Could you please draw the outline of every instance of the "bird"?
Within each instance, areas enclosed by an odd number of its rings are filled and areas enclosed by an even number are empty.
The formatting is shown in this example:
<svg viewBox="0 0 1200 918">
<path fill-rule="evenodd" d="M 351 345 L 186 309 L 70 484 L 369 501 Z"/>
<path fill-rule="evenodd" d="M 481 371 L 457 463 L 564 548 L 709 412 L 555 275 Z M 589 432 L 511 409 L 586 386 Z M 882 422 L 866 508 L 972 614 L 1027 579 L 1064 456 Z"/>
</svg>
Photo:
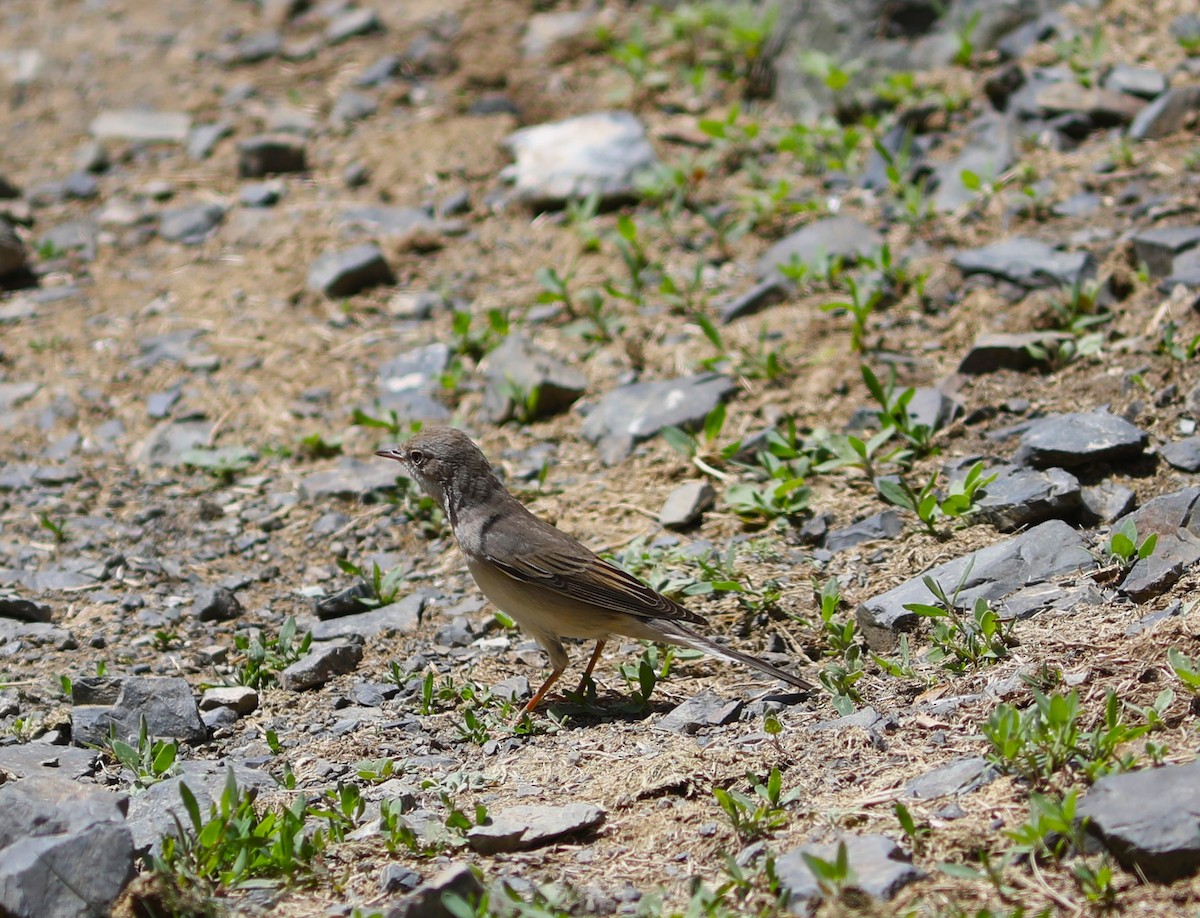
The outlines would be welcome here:
<svg viewBox="0 0 1200 918">
<path fill-rule="evenodd" d="M 401 443 L 376 450 L 375 455 L 399 462 L 406 474 L 442 509 L 475 583 L 487 599 L 516 622 L 546 652 L 552 670 L 523 710 L 533 713 L 570 663 L 563 638 L 597 641 L 580 683 L 581 693 L 607 642 L 615 635 L 685 646 L 745 665 L 803 691 L 812 691 L 812 683 L 755 657 L 717 643 L 692 629 L 706 624 L 706 619 L 649 587 L 629 573 L 599 557 L 574 538 L 532 513 L 503 486 L 483 452 L 465 432 L 450 426 L 430 426 Z"/>
</svg>

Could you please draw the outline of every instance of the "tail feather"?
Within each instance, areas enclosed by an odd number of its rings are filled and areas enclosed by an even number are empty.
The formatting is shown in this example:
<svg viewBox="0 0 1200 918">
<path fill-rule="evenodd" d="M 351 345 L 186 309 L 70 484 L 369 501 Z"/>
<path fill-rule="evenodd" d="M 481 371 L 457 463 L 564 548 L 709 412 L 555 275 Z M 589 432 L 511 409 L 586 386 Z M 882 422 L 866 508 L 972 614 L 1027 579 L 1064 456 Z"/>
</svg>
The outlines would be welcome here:
<svg viewBox="0 0 1200 918">
<path fill-rule="evenodd" d="M 679 644 L 735 662 L 748 666 L 766 675 L 783 681 L 803 691 L 815 691 L 814 685 L 798 676 L 783 670 L 761 659 L 720 644 L 690 630 L 676 622 L 671 622 L 669 628 L 662 628 L 664 638 Z"/>
</svg>

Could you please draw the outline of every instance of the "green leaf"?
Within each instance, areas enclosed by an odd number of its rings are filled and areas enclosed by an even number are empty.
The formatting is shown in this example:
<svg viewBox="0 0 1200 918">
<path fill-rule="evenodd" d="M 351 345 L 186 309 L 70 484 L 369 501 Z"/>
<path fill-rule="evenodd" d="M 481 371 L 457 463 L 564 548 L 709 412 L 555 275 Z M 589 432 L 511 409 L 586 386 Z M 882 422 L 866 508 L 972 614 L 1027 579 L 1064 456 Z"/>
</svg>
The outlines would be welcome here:
<svg viewBox="0 0 1200 918">
<path fill-rule="evenodd" d="M 960 180 L 965 188 L 972 191 L 978 191 L 982 186 L 982 181 L 979 175 L 973 171 L 964 169 L 960 173 Z"/>
<path fill-rule="evenodd" d="M 676 426 L 667 426 L 660 429 L 659 434 L 672 449 L 686 457 L 690 458 L 696 455 L 697 449 L 695 439 L 687 432 Z"/>
</svg>

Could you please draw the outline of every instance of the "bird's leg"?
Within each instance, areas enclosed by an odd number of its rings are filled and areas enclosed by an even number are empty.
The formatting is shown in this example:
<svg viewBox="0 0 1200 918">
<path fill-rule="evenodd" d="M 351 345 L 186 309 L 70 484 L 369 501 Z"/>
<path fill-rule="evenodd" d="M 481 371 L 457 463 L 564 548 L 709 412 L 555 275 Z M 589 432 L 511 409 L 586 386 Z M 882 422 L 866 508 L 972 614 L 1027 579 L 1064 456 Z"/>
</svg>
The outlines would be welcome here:
<svg viewBox="0 0 1200 918">
<path fill-rule="evenodd" d="M 523 710 L 526 713 L 532 713 L 541 702 L 549 690 L 555 683 L 561 675 L 566 665 L 553 669 L 549 676 L 538 690 L 524 707 Z"/>
<path fill-rule="evenodd" d="M 576 694 L 582 695 L 586 689 L 588 681 L 599 659 L 607 642 L 601 639 L 597 644 L 581 678 Z"/>
</svg>

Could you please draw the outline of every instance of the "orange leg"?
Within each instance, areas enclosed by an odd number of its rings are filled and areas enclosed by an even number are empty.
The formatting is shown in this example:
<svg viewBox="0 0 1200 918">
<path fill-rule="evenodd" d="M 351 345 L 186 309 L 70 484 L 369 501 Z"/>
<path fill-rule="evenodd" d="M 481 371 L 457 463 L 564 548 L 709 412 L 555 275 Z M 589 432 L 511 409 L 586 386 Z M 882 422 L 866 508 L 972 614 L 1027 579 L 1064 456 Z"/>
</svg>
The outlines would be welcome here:
<svg viewBox="0 0 1200 918">
<path fill-rule="evenodd" d="M 553 671 L 538 690 L 524 707 L 523 710 L 527 714 L 533 712 L 543 699 L 549 690 L 555 683 L 562 674 L 563 669 L 558 669 Z"/>
<path fill-rule="evenodd" d="M 577 690 L 577 694 L 582 694 L 586 687 L 587 682 L 601 656 L 603 650 L 607 641 L 598 641 L 588 664 L 582 676 Z"/>
</svg>

